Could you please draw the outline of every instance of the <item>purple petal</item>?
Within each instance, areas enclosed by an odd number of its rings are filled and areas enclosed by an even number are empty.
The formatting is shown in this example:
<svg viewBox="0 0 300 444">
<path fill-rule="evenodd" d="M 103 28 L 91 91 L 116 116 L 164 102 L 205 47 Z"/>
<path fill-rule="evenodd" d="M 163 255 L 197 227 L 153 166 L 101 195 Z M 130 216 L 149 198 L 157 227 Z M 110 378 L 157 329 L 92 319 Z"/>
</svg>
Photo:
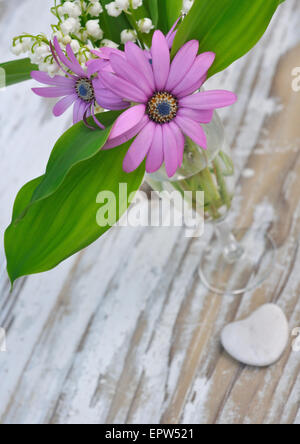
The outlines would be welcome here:
<svg viewBox="0 0 300 444">
<path fill-rule="evenodd" d="M 68 68 L 62 64 L 60 60 L 52 43 L 51 41 L 50 43 L 50 49 L 54 60 L 59 67 L 64 73 L 68 78 L 73 78 L 71 79 L 77 80 L 78 76 L 77 76 L 74 74 L 67 71 Z"/>
<path fill-rule="evenodd" d="M 78 121 L 78 113 L 81 102 L 81 101 L 79 98 L 77 101 L 76 99 L 73 109 L 73 122 L 75 125 Z"/>
<path fill-rule="evenodd" d="M 175 122 L 187 136 L 191 139 L 198 145 L 204 149 L 207 149 L 207 140 L 206 135 L 203 129 L 200 125 L 200 124 L 190 119 L 184 117 L 176 116 L 175 121 Z"/>
<path fill-rule="evenodd" d="M 80 73 L 81 77 L 86 77 L 86 73 L 81 66 L 74 53 L 70 45 L 71 44 L 67 44 L 66 49 L 67 54 L 69 58 L 77 70 L 73 72 Z"/>
<path fill-rule="evenodd" d="M 107 89 L 103 81 L 102 81 L 100 76 L 98 76 L 94 78 L 92 82 L 93 82 L 93 85 L 95 89 Z M 111 94 L 113 94 L 112 91 Z"/>
<path fill-rule="evenodd" d="M 74 94 L 75 90 L 74 88 L 66 87 L 44 87 L 40 88 L 32 88 L 32 91 L 36 94 L 42 97 L 52 98 L 56 97 L 60 97 Z"/>
<path fill-rule="evenodd" d="M 184 90 L 179 94 L 178 93 L 178 98 L 182 98 L 192 94 L 196 91 L 198 91 L 205 82 L 207 78 L 207 74 L 206 74 L 199 80 L 193 84 L 191 84 L 188 88 Z"/>
<path fill-rule="evenodd" d="M 95 95 L 96 101 L 102 108 L 110 110 L 119 110 L 126 109 L 129 105 L 129 103 L 122 100 L 120 98 L 110 91 L 106 89 L 95 89 Z"/>
<path fill-rule="evenodd" d="M 102 72 L 101 78 L 106 87 L 116 94 L 122 99 L 128 100 L 130 101 L 143 103 L 147 101 L 147 97 L 143 91 L 136 87 L 136 86 L 114 74 L 106 72 Z"/>
<path fill-rule="evenodd" d="M 63 52 L 59 44 L 57 37 L 55 37 L 53 43 L 54 41 L 54 47 L 58 56 L 62 63 L 74 73 L 81 77 L 82 76 L 86 77 L 86 74 L 82 75 L 82 70 L 81 66 L 79 70 L 77 64 L 75 64 L 68 59 Z"/>
<path fill-rule="evenodd" d="M 108 140 L 103 149 L 110 149 L 122 144 L 133 138 L 148 122 L 149 120 L 145 113 L 146 108 L 145 105 L 136 105 L 123 112 L 117 119 L 114 124 Z"/>
<path fill-rule="evenodd" d="M 121 134 L 120 136 L 108 141 L 104 146 L 102 149 L 106 150 L 114 148 L 123 144 L 127 142 L 136 136 L 149 122 L 148 116 L 144 116 L 142 120 L 134 127 L 129 130 L 125 133 Z"/>
<path fill-rule="evenodd" d="M 180 106 L 192 108 L 199 110 L 215 109 L 224 107 L 229 106 L 233 104 L 237 101 L 237 96 L 233 93 L 229 91 L 221 90 L 214 90 L 208 91 L 200 92 L 196 94 L 185 97 L 180 100 Z"/>
<path fill-rule="evenodd" d="M 213 117 L 214 110 L 198 110 L 190 108 L 180 108 L 177 114 L 182 117 L 186 117 L 197 122 L 201 123 L 206 124 L 210 123 Z"/>
<path fill-rule="evenodd" d="M 149 50 L 144 50 L 143 52 L 146 58 L 150 65 L 152 64 L 152 60 L 151 51 Z M 154 77 L 153 76 L 153 81 L 154 81 Z M 153 71 L 152 74 L 153 75 Z M 152 69 L 151 70 L 152 72 Z"/>
<path fill-rule="evenodd" d="M 120 50 L 113 48 L 106 47 L 102 47 L 102 48 L 95 50 L 91 50 L 92 53 L 101 59 L 109 61 L 112 54 L 117 54 L 121 55 L 125 58 L 124 52 Z"/>
<path fill-rule="evenodd" d="M 86 114 L 86 116 L 87 118 L 92 116 L 92 110 L 91 109 L 92 107 L 91 106 L 87 109 Z"/>
<path fill-rule="evenodd" d="M 201 86 L 203 81 L 203 77 L 207 74 L 208 69 L 210 68 L 213 63 L 215 58 L 215 54 L 211 52 L 207 52 L 202 54 L 197 57 L 188 73 L 183 79 L 171 92 L 178 97 L 182 97 L 186 90 L 190 89 L 192 85 L 195 89 L 190 92 L 193 92 Z"/>
<path fill-rule="evenodd" d="M 172 177 L 175 173 L 178 167 L 178 161 L 177 144 L 175 136 L 169 124 L 162 125 L 163 139 L 163 147 L 165 164 L 166 170 L 168 177 Z"/>
<path fill-rule="evenodd" d="M 166 36 L 166 39 L 170 50 L 172 48 L 173 42 L 175 38 L 177 31 L 175 31 L 176 28 L 178 24 L 182 17 L 180 16 L 176 21 Z"/>
<path fill-rule="evenodd" d="M 177 31 L 175 31 L 173 32 L 167 36 L 166 37 L 166 41 L 167 39 L 168 46 L 171 51 L 173 44 L 173 43 L 175 39 Z"/>
<path fill-rule="evenodd" d="M 168 78 L 170 70 L 170 54 L 168 44 L 165 37 L 161 31 L 155 31 L 154 35 L 153 35 L 151 51 L 152 57 L 152 63 L 155 82 L 157 90 L 161 91 L 165 88 Z"/>
<path fill-rule="evenodd" d="M 86 62 L 87 70 L 87 75 L 90 77 L 94 74 L 100 71 L 114 72 L 113 71 L 111 65 L 112 64 L 108 61 L 100 59 L 95 59 L 97 60 L 90 60 Z"/>
<path fill-rule="evenodd" d="M 102 81 L 98 78 L 94 78 L 92 82 L 94 88 L 95 96 L 97 103 L 105 109 L 115 110 L 124 109 L 128 107 L 129 103 L 124 101 L 118 96 L 106 88 L 105 87 Z"/>
<path fill-rule="evenodd" d="M 115 73 L 120 77 L 134 85 L 138 82 L 139 88 L 148 96 L 152 96 L 153 90 L 149 85 L 145 77 L 140 75 L 139 71 L 138 71 L 121 56 L 117 54 L 112 54 L 111 59 L 111 65 Z"/>
<path fill-rule="evenodd" d="M 137 105 L 130 108 L 119 116 L 113 126 L 109 139 L 117 137 L 121 134 L 127 131 L 136 125 L 141 121 L 145 114 L 146 109 L 145 105 Z"/>
<path fill-rule="evenodd" d="M 75 95 L 70 95 L 65 97 L 56 103 L 56 104 L 53 109 L 53 114 L 57 117 L 61 115 L 77 100 L 77 96 L 74 94 Z"/>
<path fill-rule="evenodd" d="M 84 115 L 88 106 L 91 106 L 88 104 L 79 99 L 77 99 L 74 106 L 73 113 L 73 123 L 75 124 L 83 120 Z"/>
<path fill-rule="evenodd" d="M 91 116 L 92 114 L 93 119 L 97 126 L 101 129 L 105 129 L 105 127 L 97 118 L 95 114 L 95 106 L 93 102 L 87 109 L 86 112 L 86 118 L 90 112 Z M 87 125 L 88 126 L 89 126 L 88 122 Z"/>
<path fill-rule="evenodd" d="M 187 43 L 179 50 L 174 59 L 172 63 L 168 80 L 166 86 L 166 90 L 173 90 L 183 79 L 190 70 L 192 66 L 195 61 L 198 51 L 199 47 L 199 41 L 193 40 Z"/>
<path fill-rule="evenodd" d="M 160 169 L 163 163 L 164 157 L 163 150 L 162 127 L 161 125 L 156 125 L 152 144 L 149 151 L 146 162 L 146 169 L 147 173 L 153 173 Z"/>
<path fill-rule="evenodd" d="M 138 135 L 131 145 L 124 159 L 123 164 L 123 170 L 128 173 L 133 171 L 138 168 L 138 166 L 142 163 L 146 156 L 149 150 L 152 143 L 153 138 L 156 125 L 153 121 L 148 121 L 148 122 L 141 132 Z"/>
<path fill-rule="evenodd" d="M 154 93 L 155 87 L 155 83 L 152 68 L 149 60 L 146 56 L 143 50 L 133 43 L 128 41 L 125 46 L 125 52 L 127 60 L 130 64 L 136 68 L 139 72 L 146 80 L 149 86 Z"/>
<path fill-rule="evenodd" d="M 31 73 L 31 77 L 35 80 L 39 82 L 47 85 L 64 86 L 68 87 L 69 86 L 73 86 L 76 84 L 75 83 L 74 79 L 72 79 L 57 75 L 53 77 L 50 77 L 47 73 L 39 71 L 32 71 Z"/>
<path fill-rule="evenodd" d="M 185 144 L 185 139 L 183 134 L 181 130 L 176 124 L 173 120 L 172 122 L 169 123 L 170 128 L 175 136 L 175 137 L 177 144 L 177 151 L 178 167 L 179 169 L 182 165 L 184 152 Z"/>
</svg>

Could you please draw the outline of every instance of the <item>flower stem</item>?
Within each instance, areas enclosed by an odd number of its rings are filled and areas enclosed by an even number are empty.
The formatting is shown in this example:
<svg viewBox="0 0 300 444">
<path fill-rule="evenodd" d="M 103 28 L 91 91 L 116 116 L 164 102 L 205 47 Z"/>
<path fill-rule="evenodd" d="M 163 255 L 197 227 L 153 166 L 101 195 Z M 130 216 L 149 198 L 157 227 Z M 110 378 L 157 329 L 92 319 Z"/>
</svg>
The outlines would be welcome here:
<svg viewBox="0 0 300 444">
<path fill-rule="evenodd" d="M 232 166 L 232 162 L 225 153 L 221 152 L 210 164 L 210 165 L 203 169 L 198 173 L 186 179 L 174 182 L 172 182 L 172 187 L 182 192 L 187 191 L 191 191 L 195 192 L 199 191 L 203 191 L 205 195 L 205 212 L 207 216 L 215 220 L 220 219 L 223 215 L 221 211 L 222 207 L 226 207 L 226 209 L 230 209 L 232 198 L 232 196 L 229 190 L 226 181 L 226 176 L 233 176 L 233 170 L 227 167 Z M 196 211 L 197 206 L 196 197 L 196 193 L 194 193 L 192 205 Z M 225 158 L 227 162 L 223 162 Z"/>
</svg>

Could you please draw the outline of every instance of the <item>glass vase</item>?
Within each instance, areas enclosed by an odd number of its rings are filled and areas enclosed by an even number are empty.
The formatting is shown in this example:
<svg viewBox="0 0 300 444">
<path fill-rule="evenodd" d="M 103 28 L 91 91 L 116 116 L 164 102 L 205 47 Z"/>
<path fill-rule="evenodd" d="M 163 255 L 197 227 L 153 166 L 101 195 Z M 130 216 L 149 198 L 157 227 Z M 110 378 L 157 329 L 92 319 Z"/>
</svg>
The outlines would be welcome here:
<svg viewBox="0 0 300 444">
<path fill-rule="evenodd" d="M 199 207 L 196 191 L 204 191 L 204 213 L 205 221 L 213 223 L 213 234 L 207 247 L 202 254 L 199 269 L 199 274 L 203 283 L 208 289 L 221 294 L 227 293 L 240 294 L 255 289 L 268 277 L 273 268 L 275 260 L 275 245 L 265 228 L 257 229 L 250 228 L 238 229 L 231 229 L 226 219 L 231 206 L 234 195 L 235 183 L 234 167 L 229 146 L 226 142 L 223 125 L 216 111 L 210 124 L 202 125 L 207 137 L 207 150 L 204 150 L 186 136 L 185 143 L 184 157 L 182 166 L 170 180 L 166 174 L 164 166 L 156 173 L 147 175 L 146 180 L 152 189 L 166 196 L 174 191 L 178 191 L 185 197 L 184 191 L 193 191 L 193 198 L 188 201 L 196 212 Z"/>
</svg>

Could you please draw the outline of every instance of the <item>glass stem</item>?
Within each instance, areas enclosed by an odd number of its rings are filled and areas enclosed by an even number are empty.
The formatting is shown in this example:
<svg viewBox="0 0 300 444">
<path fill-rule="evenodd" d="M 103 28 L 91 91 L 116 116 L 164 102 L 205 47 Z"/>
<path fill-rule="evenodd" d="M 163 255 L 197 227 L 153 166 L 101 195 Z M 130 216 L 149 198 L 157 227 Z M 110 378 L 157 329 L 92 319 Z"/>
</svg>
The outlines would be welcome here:
<svg viewBox="0 0 300 444">
<path fill-rule="evenodd" d="M 232 232 L 229 225 L 226 221 L 222 220 L 218 222 L 215 222 L 214 227 L 215 225 L 215 231 L 219 239 L 220 243 L 223 247 L 223 255 L 225 259 L 228 263 L 232 264 L 240 260 L 243 255 L 245 251 L 243 247 L 239 243 Z"/>
</svg>

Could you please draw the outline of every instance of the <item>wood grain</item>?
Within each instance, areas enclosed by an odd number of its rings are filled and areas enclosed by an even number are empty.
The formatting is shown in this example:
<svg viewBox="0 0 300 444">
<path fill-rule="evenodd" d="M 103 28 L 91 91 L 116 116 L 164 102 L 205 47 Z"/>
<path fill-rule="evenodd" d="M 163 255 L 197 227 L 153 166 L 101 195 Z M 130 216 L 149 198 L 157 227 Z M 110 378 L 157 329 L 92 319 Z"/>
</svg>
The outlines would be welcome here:
<svg viewBox="0 0 300 444">
<path fill-rule="evenodd" d="M 206 236 L 198 240 L 185 238 L 181 228 L 114 228 L 104 238 L 49 273 L 21 279 L 11 294 L 5 270 L 4 252 L 1 248 L 0 297 L 0 326 L 7 329 L 7 353 L 0 353 L 0 422 L 4 424 L 186 423 L 223 424 L 300 424 L 300 354 L 292 351 L 291 341 L 282 359 L 271 368 L 257 369 L 240 365 L 225 354 L 220 345 L 220 331 L 226 323 L 244 317 L 263 303 L 273 301 L 281 305 L 289 320 L 291 329 L 300 326 L 300 253 L 299 249 L 300 219 L 299 191 L 300 187 L 300 94 L 292 90 L 291 70 L 300 64 L 299 0 L 287 0 L 281 7 L 265 36 L 252 52 L 222 73 L 209 80 L 207 87 L 235 90 L 239 96 L 238 105 L 222 112 L 229 142 L 233 148 L 238 174 L 232 220 L 240 227 L 263 222 L 268 223 L 279 248 L 276 266 L 270 278 L 258 289 L 241 297 L 221 296 L 207 292 L 199 280 L 197 271 L 203 250 L 209 239 L 211 228 L 206 226 Z M 43 172 L 51 147 L 69 122 L 69 118 L 53 119 L 49 103 L 31 94 L 29 82 L 0 92 L 1 157 L 0 172 L 0 227 L 2 235 L 9 221 L 14 197 L 22 184 Z M 45 0 L 0 1 L 1 44 L 3 61 L 9 57 L 8 47 L 11 36 L 27 30 L 47 32 L 50 17 L 45 14 Z M 244 178 L 244 168 L 255 171 L 254 178 Z"/>
</svg>

